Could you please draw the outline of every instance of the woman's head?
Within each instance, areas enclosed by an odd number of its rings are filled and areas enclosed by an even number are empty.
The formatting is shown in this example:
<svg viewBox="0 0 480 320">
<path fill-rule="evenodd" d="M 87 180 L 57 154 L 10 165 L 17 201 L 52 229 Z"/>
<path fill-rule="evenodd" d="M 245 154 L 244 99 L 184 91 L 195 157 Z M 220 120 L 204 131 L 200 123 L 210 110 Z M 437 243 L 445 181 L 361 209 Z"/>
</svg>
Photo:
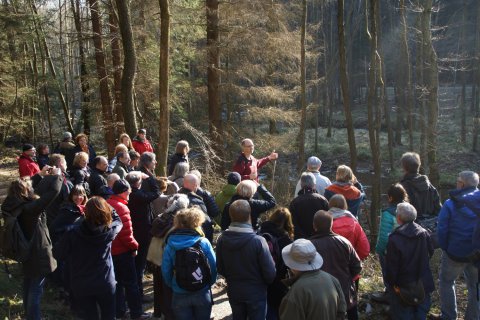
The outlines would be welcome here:
<svg viewBox="0 0 480 320">
<path fill-rule="evenodd" d="M 168 179 L 165 177 L 157 177 L 156 180 L 160 190 L 163 194 L 166 190 L 167 192 L 168 184 Z"/>
<path fill-rule="evenodd" d="M 115 148 L 114 153 L 116 155 L 121 152 L 126 153 L 128 153 L 128 149 L 126 145 L 122 143 L 118 144 Z"/>
<path fill-rule="evenodd" d="M 189 143 L 185 140 L 181 140 L 177 142 L 175 153 L 180 154 L 187 155 L 190 149 L 189 148 Z"/>
<path fill-rule="evenodd" d="M 87 166 L 89 158 L 89 155 L 85 152 L 79 152 L 75 154 L 73 162 L 73 166 L 81 168 L 85 168 Z"/>
<path fill-rule="evenodd" d="M 183 177 L 188 173 L 190 168 L 188 163 L 186 162 L 180 162 L 176 164 L 173 172 L 173 176 L 176 177 Z"/>
<path fill-rule="evenodd" d="M 39 144 L 36 150 L 37 150 L 37 154 L 40 155 L 48 155 L 50 151 L 49 150 L 49 146 L 47 144 L 41 143 L 43 144 Z"/>
<path fill-rule="evenodd" d="M 27 178 L 17 178 L 16 180 L 12 181 L 8 190 L 8 197 L 13 197 L 22 200 L 33 200 L 39 197 L 34 193 L 31 182 L 30 178 L 26 177 Z"/>
<path fill-rule="evenodd" d="M 130 136 L 126 133 L 122 133 L 119 138 L 119 143 L 124 144 L 128 149 L 132 149 L 133 148 Z"/>
<path fill-rule="evenodd" d="M 112 221 L 112 209 L 104 199 L 97 196 L 95 196 L 88 200 L 85 206 L 85 220 L 90 224 L 96 226 L 109 226 Z"/>
<path fill-rule="evenodd" d="M 82 146 L 86 146 L 88 143 L 88 136 L 82 132 L 75 137 L 75 143 L 78 145 Z"/>
<path fill-rule="evenodd" d="M 352 182 L 353 178 L 353 173 L 350 167 L 349 167 L 345 165 L 341 165 L 337 168 L 336 175 L 336 181 L 341 182 Z"/>
<path fill-rule="evenodd" d="M 249 199 L 252 198 L 255 193 L 257 189 L 257 186 L 255 182 L 251 180 L 242 180 L 236 187 L 236 193 L 243 198 Z"/>
<path fill-rule="evenodd" d="M 176 213 L 174 220 L 174 224 L 175 228 L 182 229 L 191 229 L 193 230 L 201 226 L 205 219 L 205 215 L 202 210 L 195 206 L 194 207 L 183 209 Z"/>
<path fill-rule="evenodd" d="M 329 208 L 336 208 L 346 210 L 348 209 L 347 202 L 344 196 L 340 194 L 336 194 L 332 196 L 329 201 Z"/>
<path fill-rule="evenodd" d="M 86 192 L 83 186 L 81 185 L 74 185 L 69 194 L 68 199 L 71 202 L 77 205 L 84 205 L 87 201 L 87 197 Z"/>
<path fill-rule="evenodd" d="M 389 188 L 387 192 L 388 198 L 389 203 L 394 204 L 398 204 L 404 202 L 409 202 L 408 194 L 404 188 L 400 183 L 395 183 L 397 184 L 392 184 Z"/>
<path fill-rule="evenodd" d="M 294 228 L 291 214 L 288 208 L 282 207 L 278 208 L 274 212 L 269 215 L 268 220 L 276 224 L 277 226 L 285 231 L 291 239 L 293 239 L 294 233 Z"/>
</svg>

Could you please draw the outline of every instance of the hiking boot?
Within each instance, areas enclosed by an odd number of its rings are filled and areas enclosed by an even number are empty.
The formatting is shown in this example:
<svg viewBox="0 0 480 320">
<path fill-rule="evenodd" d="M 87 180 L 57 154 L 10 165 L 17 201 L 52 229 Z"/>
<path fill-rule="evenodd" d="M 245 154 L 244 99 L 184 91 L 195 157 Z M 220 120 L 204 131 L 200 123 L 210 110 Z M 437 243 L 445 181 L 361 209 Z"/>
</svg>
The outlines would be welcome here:
<svg viewBox="0 0 480 320">
<path fill-rule="evenodd" d="M 371 296 L 371 300 L 376 302 L 379 303 L 385 304 L 389 304 L 389 298 L 387 292 L 384 291 L 384 292 L 373 293 Z"/>
</svg>

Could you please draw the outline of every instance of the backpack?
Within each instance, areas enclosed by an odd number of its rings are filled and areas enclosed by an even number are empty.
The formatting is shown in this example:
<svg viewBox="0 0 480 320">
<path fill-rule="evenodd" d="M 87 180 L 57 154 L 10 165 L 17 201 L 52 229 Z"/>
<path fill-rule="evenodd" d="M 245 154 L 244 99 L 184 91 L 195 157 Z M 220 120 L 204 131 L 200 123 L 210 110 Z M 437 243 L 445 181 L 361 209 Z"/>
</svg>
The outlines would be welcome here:
<svg viewBox="0 0 480 320">
<path fill-rule="evenodd" d="M 176 281 L 179 287 L 185 290 L 193 292 L 202 289 L 211 283 L 211 269 L 208 260 L 200 246 L 201 239 L 199 239 L 193 246 L 181 249 L 176 251 L 174 273 Z"/>
<path fill-rule="evenodd" d="M 18 221 L 18 217 L 22 211 L 22 208 L 18 208 L 12 212 L 1 211 L 0 232 L 0 250 L 2 255 L 6 258 L 14 260 L 21 263 L 27 261 L 30 251 L 32 241 L 28 240 L 25 236 Z"/>
<path fill-rule="evenodd" d="M 267 242 L 267 246 L 268 244 L 269 251 L 274 261 L 277 268 L 282 261 L 282 257 L 280 248 L 278 242 L 278 238 L 267 232 L 264 233 L 260 233 L 260 237 L 261 235 Z"/>
</svg>

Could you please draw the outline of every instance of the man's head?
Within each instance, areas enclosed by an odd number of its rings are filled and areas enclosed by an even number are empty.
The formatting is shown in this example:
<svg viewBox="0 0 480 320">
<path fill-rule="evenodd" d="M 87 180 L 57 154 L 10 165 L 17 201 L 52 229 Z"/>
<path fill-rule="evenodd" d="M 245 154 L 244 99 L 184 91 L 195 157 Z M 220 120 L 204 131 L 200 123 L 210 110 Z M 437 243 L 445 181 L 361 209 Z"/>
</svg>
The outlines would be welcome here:
<svg viewBox="0 0 480 320">
<path fill-rule="evenodd" d="M 114 182 L 112 190 L 114 194 L 125 200 L 127 200 L 129 199 L 129 195 L 131 192 L 130 184 L 125 180 L 123 179 L 121 179 Z"/>
<path fill-rule="evenodd" d="M 102 172 L 105 172 L 107 169 L 108 165 L 108 161 L 105 157 L 101 156 L 97 156 L 93 161 L 92 165 L 98 170 Z"/>
<path fill-rule="evenodd" d="M 31 157 L 35 157 L 36 153 L 36 150 L 34 146 L 30 144 L 24 144 L 22 148 L 23 153 L 28 156 Z"/>
<path fill-rule="evenodd" d="M 406 174 L 417 174 L 419 173 L 419 169 L 421 165 L 421 162 L 419 154 L 414 152 L 408 152 L 403 154 L 400 160 L 402 168 Z"/>
<path fill-rule="evenodd" d="M 157 163 L 155 154 L 151 152 L 144 152 L 140 157 L 140 166 L 146 168 L 151 171 L 153 171 L 155 168 Z"/>
<path fill-rule="evenodd" d="M 66 172 L 67 166 L 65 158 L 65 156 L 61 154 L 53 153 L 55 154 L 50 155 L 49 160 L 49 164 L 50 166 L 54 166 L 59 168 L 63 171 L 61 172 Z"/>
<path fill-rule="evenodd" d="M 119 175 L 115 173 L 112 173 L 108 175 L 106 179 L 107 181 L 107 186 L 111 189 L 113 189 L 113 186 L 116 181 L 120 180 L 120 176 Z"/>
<path fill-rule="evenodd" d="M 199 181 L 196 175 L 190 173 L 185 175 L 184 180 L 183 187 L 188 190 L 195 192 L 199 186 Z"/>
<path fill-rule="evenodd" d="M 130 171 L 125 178 L 125 180 L 129 183 L 132 188 L 137 188 L 138 190 L 141 186 L 142 182 L 142 172 L 138 171 Z"/>
<path fill-rule="evenodd" d="M 318 157 L 312 156 L 308 158 L 307 163 L 307 171 L 314 172 L 319 172 L 322 164 L 322 162 Z"/>
<path fill-rule="evenodd" d="M 415 220 L 417 216 L 417 211 L 414 206 L 409 203 L 404 202 L 397 204 L 397 221 L 400 225 L 405 224 L 411 222 Z"/>
<path fill-rule="evenodd" d="M 241 177 L 239 173 L 237 172 L 230 172 L 227 177 L 227 182 L 228 184 L 236 186 L 237 185 L 241 182 Z"/>
<path fill-rule="evenodd" d="M 242 150 L 242 152 L 246 155 L 250 155 L 253 153 L 254 149 L 254 145 L 252 140 L 247 138 L 247 139 L 242 140 L 241 144 Z"/>
<path fill-rule="evenodd" d="M 130 160 L 131 158 L 130 165 L 133 167 L 137 167 L 139 163 L 140 159 L 140 154 L 136 151 L 135 150 L 131 150 L 132 151 L 129 151 Z"/>
<path fill-rule="evenodd" d="M 470 171 L 463 171 L 461 172 L 460 172 L 457 178 L 457 189 L 470 188 L 474 188 L 478 187 L 479 181 L 479 176 L 476 172 Z"/>
<path fill-rule="evenodd" d="M 308 172 L 303 172 L 300 179 L 301 188 L 303 189 L 305 188 L 316 189 L 316 179 L 314 175 L 312 173 Z"/>
<path fill-rule="evenodd" d="M 117 161 L 119 161 L 125 165 L 126 166 L 128 166 L 129 165 L 131 160 L 128 152 L 122 152 L 124 151 L 117 153 Z"/>
<path fill-rule="evenodd" d="M 333 217 L 328 211 L 320 210 L 315 213 L 313 220 L 313 227 L 315 231 L 315 232 L 322 233 L 326 233 L 330 231 L 331 231 L 332 226 L 333 222 Z"/>
<path fill-rule="evenodd" d="M 146 137 L 146 129 L 139 129 L 137 133 L 137 134 L 141 139 L 145 139 Z"/>
<path fill-rule="evenodd" d="M 240 199 L 235 201 L 230 205 L 229 209 L 229 213 L 231 220 L 231 222 L 244 223 L 250 223 L 251 225 L 251 208 L 249 202 L 245 200 Z"/>
<path fill-rule="evenodd" d="M 68 132 L 64 132 L 62 137 L 62 141 L 67 142 L 72 141 L 72 135 L 71 133 L 67 131 Z"/>
<path fill-rule="evenodd" d="M 287 246 L 282 249 L 282 257 L 284 261 L 286 266 L 295 274 L 303 272 L 317 270 L 321 268 L 323 264 L 323 259 L 316 249 L 312 242 L 310 240 L 302 239 L 298 239 L 291 244 Z"/>
</svg>

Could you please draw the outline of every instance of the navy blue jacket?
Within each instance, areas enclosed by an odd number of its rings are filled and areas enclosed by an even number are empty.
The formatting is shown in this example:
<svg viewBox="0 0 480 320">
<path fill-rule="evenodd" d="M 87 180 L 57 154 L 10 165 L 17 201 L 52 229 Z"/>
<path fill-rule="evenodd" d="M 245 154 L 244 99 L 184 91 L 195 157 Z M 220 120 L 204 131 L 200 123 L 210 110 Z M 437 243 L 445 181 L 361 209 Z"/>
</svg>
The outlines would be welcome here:
<svg viewBox="0 0 480 320">
<path fill-rule="evenodd" d="M 53 247 L 53 256 L 58 260 L 67 261 L 69 279 L 68 279 L 72 293 L 76 296 L 86 296 L 94 294 L 100 294 L 114 291 L 116 284 L 111 252 L 111 243 L 122 228 L 122 222 L 116 212 L 112 211 L 112 217 L 113 221 L 110 227 L 101 226 L 97 227 L 89 225 L 86 221 L 65 233 L 61 240 Z"/>
<path fill-rule="evenodd" d="M 439 214 L 438 219 L 437 232 L 440 247 L 447 253 L 452 260 L 463 262 L 468 262 L 467 256 L 471 255 L 473 250 L 472 238 L 474 231 L 477 218 L 473 211 L 466 206 L 461 200 L 463 196 L 478 189 L 471 187 L 458 190 L 453 190 L 449 192 L 450 199 L 445 202 Z"/>
<path fill-rule="evenodd" d="M 432 274 L 430 269 L 429 260 L 433 254 L 434 250 L 429 233 L 423 228 L 415 222 L 411 222 L 402 225 L 397 228 L 390 234 L 387 246 L 386 261 L 386 282 L 391 286 L 399 286 L 416 281 L 420 277 L 424 285 L 425 293 L 431 293 L 435 288 Z"/>
<path fill-rule="evenodd" d="M 128 205 L 127 205 L 130 210 L 130 214 L 132 221 L 133 234 L 135 239 L 141 244 L 147 243 L 150 241 L 151 235 L 150 231 L 152 224 L 152 210 L 150 205 L 152 201 L 159 197 L 159 193 L 155 192 L 149 192 L 133 187 L 132 192 L 129 197 Z"/>
<path fill-rule="evenodd" d="M 51 237 L 53 243 L 56 243 L 62 236 L 65 232 L 71 229 L 75 226 L 75 223 L 80 221 L 83 216 L 81 212 L 79 207 L 75 204 L 71 202 L 65 202 L 61 206 L 57 216 L 54 221 L 53 221 L 49 230 Z"/>
<path fill-rule="evenodd" d="M 104 177 L 105 172 L 101 171 L 96 168 L 92 168 L 90 176 L 88 181 L 91 195 L 93 196 L 97 195 L 98 196 L 102 196 L 105 194 L 104 190 L 107 185 L 107 182 L 105 176 Z"/>
</svg>

